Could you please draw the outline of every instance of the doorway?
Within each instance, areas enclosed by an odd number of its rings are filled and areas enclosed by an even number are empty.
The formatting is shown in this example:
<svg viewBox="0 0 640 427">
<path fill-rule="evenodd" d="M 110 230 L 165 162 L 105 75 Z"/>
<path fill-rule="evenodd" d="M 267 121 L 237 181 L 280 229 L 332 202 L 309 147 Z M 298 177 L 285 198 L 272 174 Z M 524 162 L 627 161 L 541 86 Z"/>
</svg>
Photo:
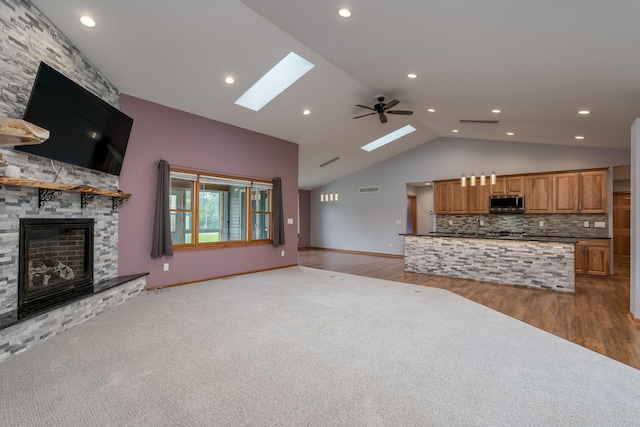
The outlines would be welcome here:
<svg viewBox="0 0 640 427">
<path fill-rule="evenodd" d="M 631 197 L 630 192 L 613 192 L 613 244 L 614 264 L 623 265 L 630 265 L 630 243 L 631 231 L 630 227 L 631 205 Z"/>
<path fill-rule="evenodd" d="M 407 197 L 407 207 L 406 230 L 407 234 L 417 234 L 417 196 L 408 194 Z"/>
</svg>

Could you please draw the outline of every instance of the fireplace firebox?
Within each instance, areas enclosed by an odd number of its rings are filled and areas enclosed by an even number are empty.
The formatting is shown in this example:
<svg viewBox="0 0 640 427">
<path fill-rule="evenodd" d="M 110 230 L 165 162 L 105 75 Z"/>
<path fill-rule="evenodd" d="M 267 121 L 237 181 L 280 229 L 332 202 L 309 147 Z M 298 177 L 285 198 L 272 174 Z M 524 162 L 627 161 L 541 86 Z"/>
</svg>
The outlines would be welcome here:
<svg viewBox="0 0 640 427">
<path fill-rule="evenodd" d="M 19 265 L 18 309 L 23 312 L 62 302 L 91 291 L 93 287 L 93 249 L 94 219 L 20 219 Z"/>
</svg>

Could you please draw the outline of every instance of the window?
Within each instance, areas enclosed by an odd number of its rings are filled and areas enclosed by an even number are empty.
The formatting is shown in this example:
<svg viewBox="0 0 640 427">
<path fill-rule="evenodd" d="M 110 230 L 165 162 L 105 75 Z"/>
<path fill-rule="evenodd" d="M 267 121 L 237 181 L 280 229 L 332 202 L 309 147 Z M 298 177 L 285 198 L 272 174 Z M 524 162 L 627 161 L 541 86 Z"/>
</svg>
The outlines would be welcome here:
<svg viewBox="0 0 640 427">
<path fill-rule="evenodd" d="M 171 170 L 170 206 L 172 242 L 175 250 L 207 247 L 230 246 L 265 243 L 271 243 L 272 217 L 271 207 L 272 187 L 271 182 L 237 177 L 233 178 L 182 170 Z"/>
</svg>

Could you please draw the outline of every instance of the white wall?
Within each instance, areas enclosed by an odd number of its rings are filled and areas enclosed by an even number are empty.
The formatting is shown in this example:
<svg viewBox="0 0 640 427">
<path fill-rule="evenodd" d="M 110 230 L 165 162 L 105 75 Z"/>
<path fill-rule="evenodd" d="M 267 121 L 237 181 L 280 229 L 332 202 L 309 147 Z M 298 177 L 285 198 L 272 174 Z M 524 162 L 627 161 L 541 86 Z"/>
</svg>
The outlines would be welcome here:
<svg viewBox="0 0 640 427">
<path fill-rule="evenodd" d="M 401 255 L 403 251 L 403 237 L 399 235 L 406 230 L 406 183 L 456 178 L 465 173 L 468 177 L 473 171 L 477 174 L 495 171 L 498 175 L 602 167 L 630 164 L 630 151 L 579 147 L 446 138 L 440 138 L 312 191 L 311 202 L 311 246 L 327 248 Z M 321 203 L 319 195 L 321 191 L 340 192 L 340 202 Z M 380 192 L 359 194 L 359 188 L 378 186 Z M 401 140 L 393 143 L 401 144 Z"/>
</svg>

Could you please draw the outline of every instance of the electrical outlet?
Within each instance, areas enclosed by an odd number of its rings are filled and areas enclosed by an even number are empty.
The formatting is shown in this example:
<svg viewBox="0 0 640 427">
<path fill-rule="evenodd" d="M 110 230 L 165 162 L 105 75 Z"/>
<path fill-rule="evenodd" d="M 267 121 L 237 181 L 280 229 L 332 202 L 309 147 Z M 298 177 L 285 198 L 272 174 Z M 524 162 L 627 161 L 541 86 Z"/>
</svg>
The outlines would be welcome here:
<svg viewBox="0 0 640 427">
<path fill-rule="evenodd" d="M 479 225 L 482 226 L 484 226 L 484 221 L 482 220 L 481 219 Z"/>
<path fill-rule="evenodd" d="M 401 220 L 395 220 L 395 224 L 398 225 L 402 224 L 401 223 Z"/>
<path fill-rule="evenodd" d="M 448 223 L 451 227 L 453 225 L 453 221 L 451 220 L 450 219 Z"/>
<path fill-rule="evenodd" d="M 544 221 L 539 221 L 539 227 L 544 227 L 545 224 Z"/>
<path fill-rule="evenodd" d="M 294 224 L 294 222 L 293 218 L 288 218 L 287 223 L 290 224 Z"/>
<path fill-rule="evenodd" d="M 597 221 L 595 222 L 594 223 L 594 227 L 599 228 L 605 228 L 605 222 L 603 221 Z"/>
<path fill-rule="evenodd" d="M 283 256 L 285 256 L 285 252 L 283 249 L 281 252 L 281 256 L 285 257 Z"/>
<path fill-rule="evenodd" d="M 163 271 L 169 271 L 169 263 L 164 263 L 163 267 Z"/>
<path fill-rule="evenodd" d="M 590 225 L 589 221 L 584 221 L 583 223 L 583 227 L 585 228 L 589 228 L 590 226 Z"/>
</svg>

